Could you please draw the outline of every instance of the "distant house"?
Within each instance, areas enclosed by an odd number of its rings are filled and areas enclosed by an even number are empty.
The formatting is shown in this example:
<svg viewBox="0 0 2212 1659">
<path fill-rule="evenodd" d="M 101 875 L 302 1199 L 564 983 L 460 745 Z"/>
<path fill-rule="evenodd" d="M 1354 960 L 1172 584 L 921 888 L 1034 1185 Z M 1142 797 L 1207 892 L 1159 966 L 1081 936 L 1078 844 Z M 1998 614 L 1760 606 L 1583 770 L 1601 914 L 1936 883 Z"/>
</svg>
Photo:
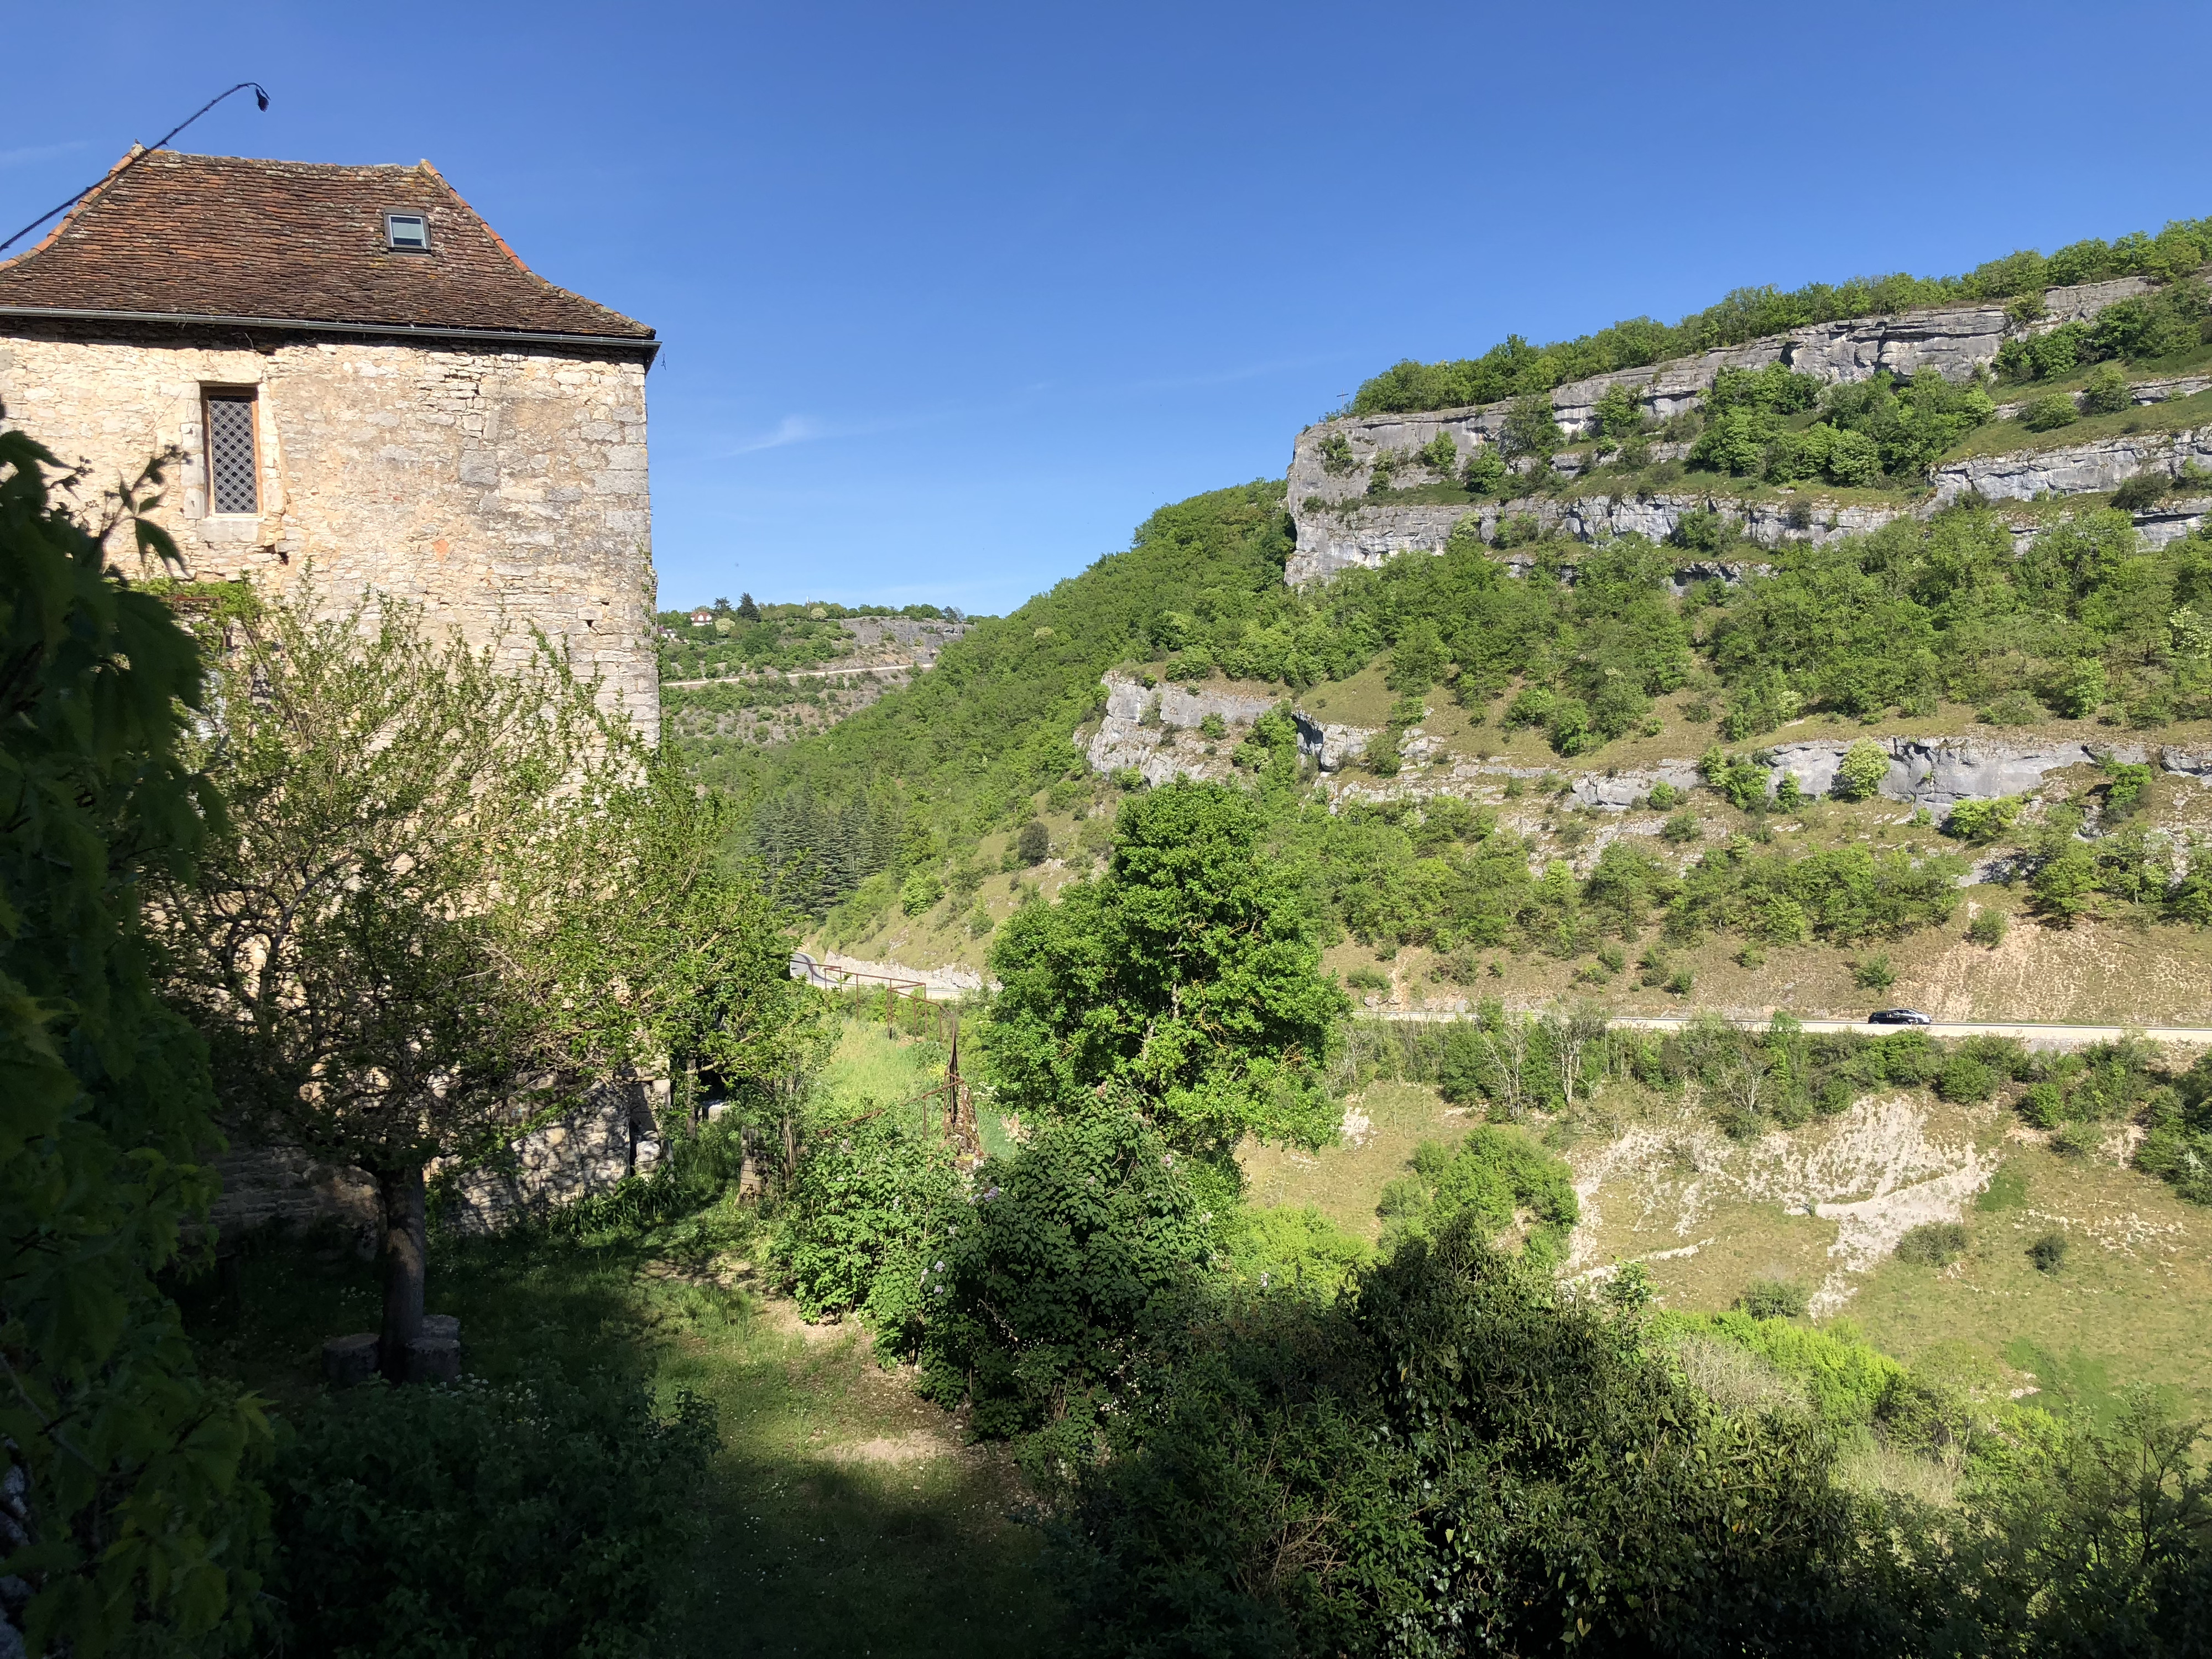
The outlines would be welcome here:
<svg viewBox="0 0 2212 1659">
<path fill-rule="evenodd" d="M 175 154 L 133 152 L 33 251 L 0 265 L 0 423 L 27 430 L 65 462 L 89 461 L 89 488 L 111 488 L 165 449 L 176 454 L 159 514 L 196 577 L 288 585 L 312 568 L 319 591 L 343 603 L 370 586 L 408 599 L 477 641 L 503 634 L 522 650 L 532 624 L 564 646 L 649 732 L 659 727 L 644 380 L 660 344 L 652 329 L 538 277 L 431 167 L 326 165 Z"/>
<path fill-rule="evenodd" d="M 714 613 L 708 608 L 702 606 L 696 609 L 690 614 L 690 620 L 694 627 L 705 627 L 710 625 L 714 620 Z"/>
</svg>

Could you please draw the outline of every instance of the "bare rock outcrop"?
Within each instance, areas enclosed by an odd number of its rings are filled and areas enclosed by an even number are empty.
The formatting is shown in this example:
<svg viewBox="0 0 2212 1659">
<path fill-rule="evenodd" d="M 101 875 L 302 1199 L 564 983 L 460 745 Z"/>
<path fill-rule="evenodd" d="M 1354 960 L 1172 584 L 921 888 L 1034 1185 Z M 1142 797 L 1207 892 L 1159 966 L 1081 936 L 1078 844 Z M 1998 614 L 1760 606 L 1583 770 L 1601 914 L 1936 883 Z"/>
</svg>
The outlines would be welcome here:
<svg viewBox="0 0 2212 1659">
<path fill-rule="evenodd" d="M 1941 465 L 1931 474 L 1938 503 L 1948 503 L 1972 491 L 1994 501 L 2030 500 L 2046 494 L 2067 495 L 2111 491 L 2126 480 L 2146 471 L 2178 478 L 2188 465 L 2212 468 L 2212 426 L 2172 432 L 2125 434 L 2087 442 L 1968 457 Z"/>
</svg>

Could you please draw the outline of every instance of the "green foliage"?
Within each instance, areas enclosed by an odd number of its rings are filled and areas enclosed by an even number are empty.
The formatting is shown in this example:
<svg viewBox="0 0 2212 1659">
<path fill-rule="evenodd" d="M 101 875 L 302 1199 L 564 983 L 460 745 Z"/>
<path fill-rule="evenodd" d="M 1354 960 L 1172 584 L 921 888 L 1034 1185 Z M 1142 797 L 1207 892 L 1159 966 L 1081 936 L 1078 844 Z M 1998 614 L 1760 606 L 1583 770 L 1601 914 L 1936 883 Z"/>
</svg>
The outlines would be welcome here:
<svg viewBox="0 0 2212 1659">
<path fill-rule="evenodd" d="M 1024 866 L 1034 866 L 1042 862 L 1049 855 L 1050 845 L 1048 833 L 1042 821 L 1031 819 L 1023 824 L 1015 837 L 1012 850 L 1014 857 Z"/>
<path fill-rule="evenodd" d="M 194 733 L 193 750 L 232 803 L 231 823 L 210 839 L 193 878 L 164 884 L 160 902 L 167 989 L 205 1035 L 227 1108 L 251 1131 L 372 1174 L 386 1207 L 386 1362 L 396 1367 L 421 1318 L 425 1169 L 435 1159 L 457 1176 L 501 1155 L 518 1133 L 575 1100 L 592 1080 L 674 1062 L 734 1095 L 769 1090 L 811 1041 L 810 1004 L 787 972 L 791 943 L 778 910 L 720 856 L 735 827 L 726 803 L 701 792 L 545 647 L 521 665 L 425 633 L 419 614 L 393 602 L 320 617 L 307 590 L 266 607 L 261 626 L 220 663 L 213 716 Z"/>
<path fill-rule="evenodd" d="M 1984 1062 L 1963 1052 L 1948 1060 L 1936 1080 L 1936 1091 L 1942 1098 L 1955 1103 L 1977 1104 L 1986 1101 L 1993 1096 L 2000 1079 L 1996 1073 Z"/>
<path fill-rule="evenodd" d="M 2084 412 L 2094 415 L 2118 413 L 2132 406 L 2132 395 L 2126 375 L 2117 363 L 2107 362 L 2100 366 L 2091 373 L 2082 392 L 2082 406 Z"/>
<path fill-rule="evenodd" d="M 1862 989 L 1887 990 L 1893 984 L 1896 976 L 1887 955 L 1878 953 L 1856 962 L 1852 968 L 1854 983 Z"/>
<path fill-rule="evenodd" d="M 2002 943 L 2008 930 L 2008 918 L 2003 911 L 1985 908 L 1978 912 L 1969 924 L 1966 935 L 1970 942 L 1993 949 Z"/>
<path fill-rule="evenodd" d="M 287 1444 L 271 1481 L 284 1553 L 277 1593 L 285 1638 L 296 1650 L 343 1659 L 407 1656 L 409 1659 L 532 1659 L 551 1653 L 647 1656 L 668 1651 L 661 1602 L 671 1559 L 680 1559 L 698 1479 L 717 1442 L 713 1405 L 683 1389 L 661 1406 L 645 1389 L 599 1376 L 575 1384 L 543 1370 L 518 1382 L 392 1389 L 380 1384 L 349 1391 L 310 1409 Z"/>
<path fill-rule="evenodd" d="M 944 896 L 944 885 L 934 871 L 917 870 L 908 875 L 901 885 L 900 900 L 902 912 L 909 916 L 918 916 L 933 908 Z"/>
<path fill-rule="evenodd" d="M 1218 1328 L 1185 1364 L 1137 1450 L 1080 1478 L 1060 1540 L 1067 1590 L 1086 1652 L 1221 1654 L 1458 1652 L 1472 1632 L 1498 1652 L 1887 1651 L 1905 1638 L 1875 1587 L 1887 1580 L 1886 1537 L 1831 1480 L 1828 1442 L 1808 1424 L 1723 1414 L 1682 1380 L 1633 1314 L 1562 1296 L 1544 1279 L 1484 1243 L 1472 1214 L 1431 1245 L 1416 1242 L 1362 1276 L 1358 1296 L 1323 1308 L 1292 1300 Z"/>
<path fill-rule="evenodd" d="M 10 1379 L 0 1415 L 10 1484 L 0 1540 L 8 1628 L 35 1653 L 213 1652 L 245 1635 L 269 1534 L 253 1468 L 269 1438 L 257 1401 L 202 1382 L 157 1273 L 180 1263 L 180 1227 L 204 1212 L 216 1186 L 202 1162 L 218 1148 L 206 1054 L 187 1026 L 155 1000 L 141 915 L 148 883 L 186 876 L 222 805 L 181 752 L 185 722 L 204 707 L 199 655 L 162 603 L 105 574 L 110 550 L 48 501 L 45 472 L 54 459 L 20 433 L 0 433 L 0 623 L 8 670 L 0 750 L 10 805 L 0 847 L 0 1352 Z M 130 523 L 142 556 L 173 556 L 165 537 L 142 517 L 156 473 L 125 487 L 115 526 Z"/>
<path fill-rule="evenodd" d="M 2139 274 L 2184 291 L 2194 285 L 2182 280 L 2212 257 L 2212 223 L 2181 220 L 2154 237 L 2137 233 L 2111 245 L 2092 238 L 2047 257 L 2026 250 L 1987 263 L 1960 278 L 1917 278 L 1902 273 L 1833 285 L 1817 283 L 1788 293 L 1768 288 L 1744 288 L 1670 327 L 1649 318 L 1633 319 L 1578 338 L 1538 346 L 1515 334 L 1477 359 L 1425 364 L 1406 360 L 1360 385 L 1351 406 L 1356 414 L 1419 410 L 1495 403 L 1611 371 L 1635 368 L 1821 323 L 1933 306 L 2028 296 L 2039 302 L 2043 288 Z M 2193 302 L 2186 297 L 2172 310 L 2177 320 L 2165 331 L 2179 337 Z M 2126 301 L 2148 318 L 2154 307 Z M 2149 328 L 2131 319 L 2122 327 Z"/>
<path fill-rule="evenodd" d="M 1726 753 L 1717 746 L 1707 750 L 1698 763 L 1699 774 L 1708 786 L 1726 797 L 1738 810 L 1748 810 L 1765 801 L 1771 775 L 1768 769 L 1747 757 Z"/>
<path fill-rule="evenodd" d="M 1500 452 L 1508 459 L 1530 456 L 1547 464 L 1550 454 L 1565 445 L 1565 435 L 1557 423 L 1549 392 L 1532 391 L 1515 399 L 1497 439 Z"/>
<path fill-rule="evenodd" d="M 2009 834 L 2017 824 L 2026 800 L 2019 796 L 1990 799 L 1959 801 L 1954 805 L 1943 826 L 1944 833 L 1974 845 L 1988 845 Z"/>
<path fill-rule="evenodd" d="M 1850 745 L 1838 764 L 1831 791 L 1838 799 L 1863 800 L 1872 796 L 1887 776 L 1891 757 L 1886 747 L 1873 738 L 1859 738 Z"/>
<path fill-rule="evenodd" d="M 1752 1281 L 1735 1299 L 1735 1308 L 1753 1319 L 1761 1321 L 1796 1319 L 1805 1316 L 1808 1304 L 1808 1294 L 1802 1284 L 1766 1278 Z"/>
<path fill-rule="evenodd" d="M 1117 821 L 1113 861 L 1102 878 L 1069 883 L 1054 902 L 1017 910 L 991 953 L 991 969 L 1004 985 L 992 1008 L 986 1036 L 991 1079 L 1009 1104 L 1048 1114 L 1078 1113 L 1102 1091 L 1127 1091 L 1178 1150 L 1209 1154 L 1224 1152 L 1248 1133 L 1317 1146 L 1336 1127 L 1321 1081 L 1347 1006 L 1341 992 L 1320 973 L 1318 946 L 1296 884 L 1261 848 L 1265 817 L 1252 798 L 1233 788 L 1179 781 L 1125 803 Z"/>
<path fill-rule="evenodd" d="M 1900 1238 L 1893 1251 L 1898 1259 L 1917 1265 L 1938 1267 L 1947 1266 L 1963 1256 L 1969 1243 L 1966 1228 L 1957 1222 L 1929 1222 L 1909 1229 Z"/>
<path fill-rule="evenodd" d="M 1409 1173 L 1388 1183 L 1378 1203 L 1385 1249 L 1399 1248 L 1409 1238 L 1433 1239 L 1464 1212 L 1479 1236 L 1495 1242 L 1524 1215 L 1528 1218 L 1527 1250 L 1533 1261 L 1558 1261 L 1580 1211 L 1567 1165 L 1516 1128 L 1485 1126 L 1477 1128 L 1457 1147 L 1438 1141 L 1424 1141 L 1410 1160 Z"/>
<path fill-rule="evenodd" d="M 1028 1143 L 976 1171 L 971 1206 L 947 1226 L 948 1243 L 925 1283 L 921 1364 L 923 1391 L 946 1407 L 967 1402 L 973 1431 L 988 1438 L 1042 1435 L 1030 1448 L 1037 1458 L 1089 1461 L 1103 1407 L 1148 1389 L 1151 1361 L 1186 1322 L 1198 1275 L 1216 1254 L 1214 1218 L 1203 1206 L 1182 1158 L 1134 1112 L 1101 1103 L 1071 1117 L 1043 1121 Z"/>
<path fill-rule="evenodd" d="M 866 1316 L 886 1355 L 908 1356 L 918 1340 L 933 1264 L 960 1218 L 959 1177 L 944 1142 L 878 1117 L 814 1133 L 802 1150 L 793 1180 L 779 1198 L 771 1265 L 808 1320 L 834 1319 L 855 1311 Z"/>
<path fill-rule="evenodd" d="M 2039 433 L 2059 429 L 2074 423 L 2080 418 L 2080 410 L 2072 396 L 2061 392 L 2052 392 L 2033 400 L 2023 409 L 2020 416 L 2021 424 L 2029 431 Z"/>
<path fill-rule="evenodd" d="M 2063 1231 L 2051 1231 L 2040 1235 L 2029 1244 L 2027 1253 L 2033 1265 L 2039 1271 L 2047 1274 L 2055 1273 L 2063 1267 L 2068 1250 L 2068 1239 Z"/>
<path fill-rule="evenodd" d="M 1310 1206 L 1252 1208 L 1238 1206 L 1226 1220 L 1217 1222 L 1228 1270 L 1242 1285 L 1261 1291 L 1292 1291 L 1326 1297 L 1335 1294 L 1372 1258 L 1373 1251 L 1364 1240 L 1348 1232 Z"/>
<path fill-rule="evenodd" d="M 1947 854 L 1917 859 L 1904 850 L 1872 851 L 1861 846 L 1819 850 L 1793 857 L 1780 847 L 1762 853 L 1737 842 L 1709 849 L 1689 868 L 1668 908 L 1669 933 L 1687 943 L 1710 930 L 1733 932 L 1778 944 L 1798 943 L 1809 937 L 1845 945 L 1871 938 L 1894 938 L 1919 927 L 1942 925 L 1955 910 L 1959 897 L 1954 879 L 1965 872 L 1962 861 Z"/>
</svg>

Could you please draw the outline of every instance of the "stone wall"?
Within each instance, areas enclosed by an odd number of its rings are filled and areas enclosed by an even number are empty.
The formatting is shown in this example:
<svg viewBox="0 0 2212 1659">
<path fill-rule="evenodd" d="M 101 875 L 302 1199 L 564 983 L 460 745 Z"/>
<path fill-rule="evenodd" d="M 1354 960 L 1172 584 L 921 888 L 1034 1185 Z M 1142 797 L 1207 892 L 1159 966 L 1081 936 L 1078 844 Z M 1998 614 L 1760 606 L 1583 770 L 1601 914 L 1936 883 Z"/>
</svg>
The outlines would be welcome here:
<svg viewBox="0 0 2212 1659">
<path fill-rule="evenodd" d="M 464 1232 L 489 1232 L 520 1214 L 538 1214 L 567 1202 L 607 1191 L 630 1173 L 648 1171 L 659 1159 L 660 1115 L 668 1108 L 668 1085 L 657 1080 L 606 1085 L 564 1116 L 516 1140 L 507 1157 L 456 1182 L 447 1220 Z M 382 1212 L 374 1181 L 362 1170 L 322 1162 L 295 1147 L 240 1143 L 213 1161 L 222 1187 L 209 1218 L 221 1235 L 229 1236 L 273 1224 L 297 1227 L 331 1220 L 354 1234 L 366 1251 L 382 1237 Z"/>
<path fill-rule="evenodd" d="M 645 366 L 636 357 L 590 356 L 549 347 L 501 350 L 200 329 L 9 320 L 0 336 L 0 414 L 70 464 L 88 460 L 89 504 L 164 448 L 182 453 L 157 513 L 198 580 L 252 578 L 282 591 L 311 573 L 325 604 L 350 603 L 368 586 L 422 605 L 429 622 L 525 655 L 532 624 L 566 647 L 580 672 L 603 678 L 608 698 L 657 735 L 659 707 L 646 434 Z M 205 387 L 252 387 L 257 402 L 260 512 L 237 515 L 209 513 L 201 395 Z"/>
</svg>

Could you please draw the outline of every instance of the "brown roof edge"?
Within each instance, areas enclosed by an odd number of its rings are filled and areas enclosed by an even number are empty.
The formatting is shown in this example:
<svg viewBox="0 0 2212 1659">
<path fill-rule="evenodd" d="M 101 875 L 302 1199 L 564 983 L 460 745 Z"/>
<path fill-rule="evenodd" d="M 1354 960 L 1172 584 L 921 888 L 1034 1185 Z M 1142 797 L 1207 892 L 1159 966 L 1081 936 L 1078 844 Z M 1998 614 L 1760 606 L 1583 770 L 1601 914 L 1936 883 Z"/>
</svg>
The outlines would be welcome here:
<svg viewBox="0 0 2212 1659">
<path fill-rule="evenodd" d="M 360 322 L 210 313 L 188 313 L 0 305 L 0 323 L 9 319 L 75 321 L 269 329 L 398 338 L 456 339 L 489 344 L 502 343 L 598 349 L 642 354 L 649 368 L 665 342 L 652 336 L 597 335 L 399 323 Z"/>
<path fill-rule="evenodd" d="M 108 170 L 100 180 L 74 202 L 59 216 L 48 233 L 32 246 L 14 256 L 0 259 L 0 270 L 34 256 L 58 238 L 79 215 L 96 202 L 116 176 L 145 153 L 143 146 L 135 143 Z"/>
<path fill-rule="evenodd" d="M 426 156 L 418 161 L 418 169 L 430 175 L 451 196 L 456 203 L 476 219 L 493 241 L 525 275 L 541 280 L 519 257 L 495 228 L 464 198 Z"/>
</svg>

